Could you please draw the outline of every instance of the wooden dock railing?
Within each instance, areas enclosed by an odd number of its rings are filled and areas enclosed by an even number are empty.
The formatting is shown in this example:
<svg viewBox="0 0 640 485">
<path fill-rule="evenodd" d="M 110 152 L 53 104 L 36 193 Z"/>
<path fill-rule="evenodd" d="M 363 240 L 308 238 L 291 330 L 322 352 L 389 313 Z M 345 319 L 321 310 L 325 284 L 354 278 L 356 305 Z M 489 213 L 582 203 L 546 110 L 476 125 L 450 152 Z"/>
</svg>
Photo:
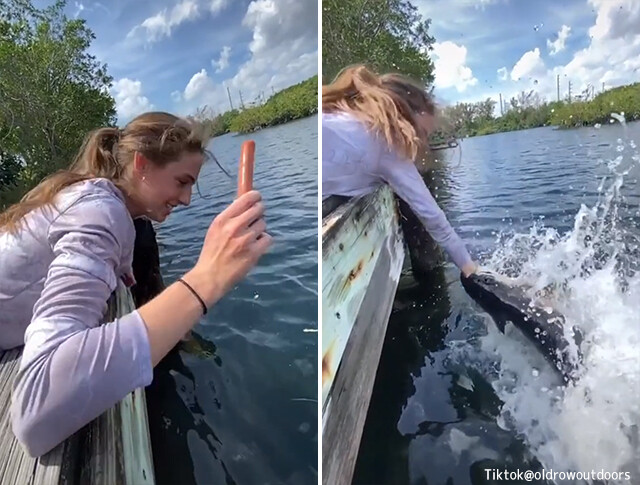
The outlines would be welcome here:
<svg viewBox="0 0 640 485">
<path fill-rule="evenodd" d="M 0 485 L 153 485 L 155 481 L 144 389 L 139 389 L 128 395 L 119 403 L 42 457 L 33 459 L 25 453 L 12 432 L 10 414 L 11 391 L 20 361 L 21 349 L 14 349 L 0 354 L 0 458 Z M 111 321 L 134 310 L 135 306 L 130 292 L 121 282 L 110 298 L 105 321 Z"/>
</svg>

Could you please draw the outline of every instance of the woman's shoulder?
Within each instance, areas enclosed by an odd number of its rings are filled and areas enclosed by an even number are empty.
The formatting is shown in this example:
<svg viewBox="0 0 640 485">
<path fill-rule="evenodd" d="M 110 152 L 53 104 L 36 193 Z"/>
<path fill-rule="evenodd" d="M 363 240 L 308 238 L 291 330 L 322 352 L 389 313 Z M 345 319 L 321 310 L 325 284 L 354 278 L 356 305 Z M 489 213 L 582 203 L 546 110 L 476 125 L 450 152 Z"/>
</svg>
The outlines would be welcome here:
<svg viewBox="0 0 640 485">
<path fill-rule="evenodd" d="M 57 214 L 51 225 L 50 234 L 83 229 L 90 225 L 94 230 L 108 231 L 121 243 L 128 244 L 135 240 L 135 228 L 130 214 L 127 208 L 124 196 L 114 183 L 107 179 L 101 178 L 95 178 L 76 183 L 62 190 L 56 200 Z"/>
<path fill-rule="evenodd" d="M 340 128 L 352 130 L 368 131 L 363 121 L 362 121 L 353 114 L 345 111 L 334 111 L 328 112 L 322 111 L 322 124 L 336 129 Z"/>
<path fill-rule="evenodd" d="M 126 203 L 125 198 L 122 192 L 112 181 L 105 178 L 93 178 L 77 182 L 61 190 L 56 200 L 58 205 L 68 207 L 86 198 L 93 199 L 101 199 L 108 203 L 113 203 L 126 208 Z"/>
<path fill-rule="evenodd" d="M 322 120 L 323 138 L 325 135 L 325 131 L 347 142 L 352 146 L 358 145 L 369 148 L 378 145 L 379 140 L 375 132 L 371 129 L 361 120 L 351 113 L 339 111 L 340 112 L 322 112 Z"/>
</svg>

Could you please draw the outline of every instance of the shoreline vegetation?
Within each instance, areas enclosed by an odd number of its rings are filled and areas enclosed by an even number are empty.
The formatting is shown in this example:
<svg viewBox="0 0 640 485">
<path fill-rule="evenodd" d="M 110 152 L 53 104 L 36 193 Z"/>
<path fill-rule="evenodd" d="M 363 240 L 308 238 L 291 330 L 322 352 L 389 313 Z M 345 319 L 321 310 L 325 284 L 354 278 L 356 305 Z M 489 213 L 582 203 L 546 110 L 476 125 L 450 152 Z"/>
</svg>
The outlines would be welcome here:
<svg viewBox="0 0 640 485">
<path fill-rule="evenodd" d="M 623 115 L 627 122 L 640 120 L 640 82 L 610 89 L 590 98 L 584 99 L 545 102 L 534 91 L 522 92 L 503 105 L 504 115 L 497 117 L 493 116 L 496 102 L 490 98 L 476 103 L 461 103 L 443 108 L 439 129 L 436 139 L 440 140 L 469 137 L 548 126 L 556 126 L 562 129 L 608 124 L 613 122 L 612 113 Z"/>
<path fill-rule="evenodd" d="M 379 73 L 396 72 L 407 75 L 423 83 L 426 90 L 432 92 L 435 75 L 434 63 L 431 58 L 435 38 L 429 34 L 432 19 L 424 18 L 409 0 L 392 0 L 382 3 L 365 0 L 351 0 L 345 3 L 338 0 L 323 0 L 322 74 L 324 83 L 330 82 L 340 70 L 349 65 L 363 63 Z M 640 83 L 613 88 L 594 96 L 590 88 L 578 96 L 548 103 L 533 90 L 522 92 L 504 103 L 502 109 L 496 110 L 497 102 L 489 98 L 475 103 L 461 103 L 440 107 L 441 114 L 437 131 L 430 137 L 430 146 L 435 147 L 453 144 L 456 139 L 553 125 L 562 128 L 569 128 L 610 123 L 612 113 L 623 114 L 628 122 L 640 119 Z"/>
<path fill-rule="evenodd" d="M 69 166 L 87 134 L 98 127 L 117 125 L 116 101 L 110 93 L 113 79 L 108 73 L 108 67 L 88 52 L 95 35 L 82 19 L 69 19 L 64 12 L 68 0 L 57 0 L 45 8 L 39 8 L 33 0 L 1 0 L 0 19 L 0 212 L 18 201 L 45 177 Z M 215 116 L 206 108 L 201 108 L 192 116 L 210 125 L 215 136 L 232 131 L 246 133 L 313 115 L 317 110 L 318 77 L 314 76 L 300 83 L 275 93 L 263 103 Z"/>
<path fill-rule="evenodd" d="M 234 109 L 214 116 L 207 107 L 201 109 L 197 117 L 207 125 L 213 136 L 219 136 L 229 133 L 250 133 L 264 128 L 283 124 L 317 114 L 318 110 L 318 74 L 306 80 L 277 92 L 272 95 L 264 104 L 252 106 L 241 110 Z"/>
</svg>

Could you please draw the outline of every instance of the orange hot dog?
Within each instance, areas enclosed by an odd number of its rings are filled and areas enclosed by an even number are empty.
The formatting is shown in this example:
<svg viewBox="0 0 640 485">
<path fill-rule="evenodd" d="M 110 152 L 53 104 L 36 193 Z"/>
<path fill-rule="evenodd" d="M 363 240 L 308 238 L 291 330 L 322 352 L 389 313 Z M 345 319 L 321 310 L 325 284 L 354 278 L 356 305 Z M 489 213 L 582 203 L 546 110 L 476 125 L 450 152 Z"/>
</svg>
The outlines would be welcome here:
<svg viewBox="0 0 640 485">
<path fill-rule="evenodd" d="M 238 184 L 238 196 L 240 196 L 247 192 L 252 190 L 253 186 L 253 178 L 255 154 L 255 142 L 252 140 L 248 140 L 242 143 L 241 154 L 239 165 Z"/>
</svg>

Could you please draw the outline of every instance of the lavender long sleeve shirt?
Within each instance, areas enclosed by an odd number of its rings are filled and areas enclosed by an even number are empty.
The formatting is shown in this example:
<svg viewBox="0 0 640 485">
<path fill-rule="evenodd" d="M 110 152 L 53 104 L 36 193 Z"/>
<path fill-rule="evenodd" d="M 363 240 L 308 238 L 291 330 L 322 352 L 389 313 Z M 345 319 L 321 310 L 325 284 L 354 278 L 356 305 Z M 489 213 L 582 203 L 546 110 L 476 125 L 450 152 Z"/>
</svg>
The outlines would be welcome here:
<svg viewBox="0 0 640 485">
<path fill-rule="evenodd" d="M 62 191 L 57 200 L 58 211 L 50 207 L 35 210 L 28 214 L 16 236 L 0 232 L 0 349 L 8 349 L 25 344 L 13 390 L 11 410 L 14 433 L 31 456 L 41 456 L 137 388 L 150 384 L 153 376 L 148 338 L 145 325 L 137 311 L 100 326 L 108 298 L 123 275 L 131 274 L 135 229 L 121 192 L 107 179 L 94 179 L 76 184 Z"/>
<path fill-rule="evenodd" d="M 470 262 L 471 258 L 462 240 L 456 233 L 426 186 L 414 163 L 404 160 L 381 139 L 368 131 L 363 123 L 347 113 L 322 113 L 322 194 L 323 200 L 331 195 L 354 196 L 361 196 L 372 192 L 384 182 L 413 209 L 435 241 L 440 244 L 459 268 Z"/>
</svg>

